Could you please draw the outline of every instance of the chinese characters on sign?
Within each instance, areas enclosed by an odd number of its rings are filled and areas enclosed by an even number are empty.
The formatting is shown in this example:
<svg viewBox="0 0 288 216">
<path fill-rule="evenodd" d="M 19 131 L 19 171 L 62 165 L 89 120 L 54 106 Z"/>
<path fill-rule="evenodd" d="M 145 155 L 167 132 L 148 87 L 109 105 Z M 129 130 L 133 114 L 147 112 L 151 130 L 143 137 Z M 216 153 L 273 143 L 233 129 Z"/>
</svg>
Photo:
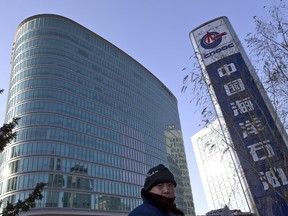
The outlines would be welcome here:
<svg viewBox="0 0 288 216">
<path fill-rule="evenodd" d="M 255 112 L 253 112 L 253 118 L 249 117 L 252 115 L 245 115 L 243 122 L 239 122 L 237 131 L 242 134 L 244 141 L 250 135 L 258 135 L 258 132 L 268 129 L 261 122 L 260 117 L 255 116 Z M 275 156 L 275 153 L 269 139 L 261 142 L 259 139 L 259 142 L 254 143 L 247 146 L 247 148 L 254 162 L 256 162 L 270 158 Z M 231 108 L 233 112 L 234 117 L 248 113 L 255 110 L 253 100 L 249 97 L 242 98 L 240 93 L 239 95 L 239 99 L 230 102 Z M 237 78 L 237 77 L 231 81 L 223 84 L 227 97 L 239 93 L 246 91 L 245 86 L 241 78 Z M 267 181 L 274 187 L 282 186 L 279 181 L 276 177 L 275 170 L 274 173 L 271 167 L 270 170 L 265 170 L 260 173 L 264 176 L 259 177 L 263 185 L 264 190 L 269 190 L 269 185 Z M 227 76 L 236 75 L 237 73 L 237 69 L 234 63 L 232 62 L 221 67 L 217 68 L 219 78 Z M 283 185 L 287 185 L 288 181 L 282 168 L 276 167 L 272 168 L 277 171 L 280 177 Z"/>
</svg>

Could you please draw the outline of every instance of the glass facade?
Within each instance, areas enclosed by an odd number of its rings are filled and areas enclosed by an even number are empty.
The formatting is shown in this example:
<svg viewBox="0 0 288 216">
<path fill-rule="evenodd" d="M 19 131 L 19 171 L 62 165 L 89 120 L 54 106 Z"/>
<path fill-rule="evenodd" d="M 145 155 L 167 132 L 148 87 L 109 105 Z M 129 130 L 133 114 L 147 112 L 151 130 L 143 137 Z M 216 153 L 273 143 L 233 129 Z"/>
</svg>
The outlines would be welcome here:
<svg viewBox="0 0 288 216">
<path fill-rule="evenodd" d="M 14 40 L 11 62 L 11 77 L 7 104 L 6 123 L 16 116 L 21 118 L 16 129 L 17 138 L 2 152 L 0 172 L 0 199 L 11 202 L 26 198 L 38 182 L 47 182 L 42 201 L 38 202 L 34 212 L 40 215 L 53 215 L 53 209 L 57 208 L 57 214 L 68 215 L 72 212 L 81 215 L 96 215 L 108 211 L 110 215 L 123 215 L 142 203 L 140 193 L 147 170 L 161 163 L 173 170 L 178 182 L 177 191 L 177 205 L 188 215 L 195 215 L 187 168 L 183 142 L 175 142 L 172 147 L 167 132 L 167 125 L 173 125 L 173 129 L 181 132 L 180 123 L 176 98 L 162 82 L 140 64 L 118 48 L 91 31 L 71 20 L 57 15 L 36 15 L 25 20 L 18 26 Z M 176 146 L 183 153 L 179 164 L 179 153 L 176 157 L 171 150 Z M 184 163 L 185 172 L 180 172 Z M 177 137 L 182 140 L 181 133 Z"/>
<path fill-rule="evenodd" d="M 215 121 L 191 137 L 192 141 L 193 147 L 200 174 L 209 209 L 212 210 L 223 208 L 227 206 L 232 210 L 239 209 L 243 212 L 251 212 L 251 207 L 247 193 L 248 189 L 244 182 L 244 176 L 240 166 L 235 157 L 235 151 L 231 150 L 231 146 L 226 142 L 218 120 Z"/>
</svg>

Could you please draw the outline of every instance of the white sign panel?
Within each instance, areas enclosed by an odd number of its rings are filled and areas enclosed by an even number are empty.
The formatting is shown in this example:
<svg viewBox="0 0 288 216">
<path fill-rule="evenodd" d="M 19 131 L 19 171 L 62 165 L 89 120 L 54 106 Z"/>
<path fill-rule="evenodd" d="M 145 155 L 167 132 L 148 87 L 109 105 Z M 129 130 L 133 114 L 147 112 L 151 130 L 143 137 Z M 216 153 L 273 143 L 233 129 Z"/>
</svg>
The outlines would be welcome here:
<svg viewBox="0 0 288 216">
<path fill-rule="evenodd" d="M 231 34 L 228 29 L 224 18 L 220 18 L 213 21 L 208 24 L 204 24 L 190 33 L 191 40 L 194 41 L 194 48 L 196 44 L 198 49 L 197 52 L 201 54 L 203 61 L 204 65 L 208 65 L 212 63 L 217 61 L 225 56 L 228 56 L 239 52 Z"/>
</svg>

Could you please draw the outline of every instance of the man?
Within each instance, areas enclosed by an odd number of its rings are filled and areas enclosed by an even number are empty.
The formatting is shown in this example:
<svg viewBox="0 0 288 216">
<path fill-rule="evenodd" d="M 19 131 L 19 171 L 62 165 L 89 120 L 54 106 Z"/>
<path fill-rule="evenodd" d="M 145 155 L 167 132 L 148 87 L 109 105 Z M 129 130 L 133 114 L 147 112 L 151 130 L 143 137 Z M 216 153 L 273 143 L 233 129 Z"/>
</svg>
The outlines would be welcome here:
<svg viewBox="0 0 288 216">
<path fill-rule="evenodd" d="M 174 175 L 162 164 L 152 168 L 148 171 L 147 176 L 145 180 L 144 187 L 141 191 L 141 195 L 143 200 L 143 204 L 135 208 L 128 216 L 184 216 L 184 214 L 181 210 L 177 209 L 175 203 L 174 204 L 175 198 L 175 188 L 177 184 L 174 179 Z"/>
</svg>

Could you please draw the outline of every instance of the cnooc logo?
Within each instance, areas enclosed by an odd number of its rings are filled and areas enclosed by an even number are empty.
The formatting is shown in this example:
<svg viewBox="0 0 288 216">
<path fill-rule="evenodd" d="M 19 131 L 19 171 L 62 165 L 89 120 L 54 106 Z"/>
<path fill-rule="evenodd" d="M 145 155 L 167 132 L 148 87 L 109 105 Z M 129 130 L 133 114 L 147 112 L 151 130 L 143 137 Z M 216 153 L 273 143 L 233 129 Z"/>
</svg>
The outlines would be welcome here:
<svg viewBox="0 0 288 216">
<path fill-rule="evenodd" d="M 205 49 L 212 49 L 218 46 L 222 41 L 222 36 L 226 35 L 228 33 L 224 32 L 222 33 L 214 32 L 207 32 L 207 34 L 203 36 L 200 42 L 200 45 Z"/>
</svg>

